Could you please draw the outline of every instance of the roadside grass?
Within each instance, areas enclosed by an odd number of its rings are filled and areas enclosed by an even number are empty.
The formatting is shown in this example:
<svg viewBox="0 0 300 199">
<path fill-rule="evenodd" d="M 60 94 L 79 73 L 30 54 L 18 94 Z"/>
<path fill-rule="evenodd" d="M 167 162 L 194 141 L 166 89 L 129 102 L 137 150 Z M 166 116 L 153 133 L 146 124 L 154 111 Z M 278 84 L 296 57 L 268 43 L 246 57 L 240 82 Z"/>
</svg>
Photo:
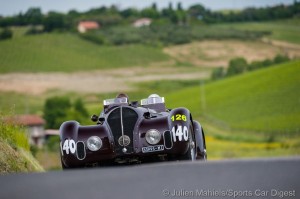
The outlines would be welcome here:
<svg viewBox="0 0 300 199">
<path fill-rule="evenodd" d="M 1 91 L 0 94 L 0 112 L 4 114 L 25 114 L 23 113 L 32 114 L 42 114 L 42 110 L 43 102 L 46 98 L 43 96 L 35 96 L 23 94 L 21 94 L 13 92 L 5 92 Z"/>
<path fill-rule="evenodd" d="M 51 170 L 61 170 L 61 162 L 59 152 L 60 154 L 60 150 L 54 151 L 47 150 L 45 146 L 44 149 L 38 150 L 36 156 L 36 158 L 43 167 L 44 169 L 48 171 Z"/>
<path fill-rule="evenodd" d="M 231 129 L 227 127 L 217 125 L 208 121 L 202 117 L 196 119 L 200 122 L 204 129 L 206 140 L 207 151 L 209 160 L 214 159 L 246 158 L 263 157 L 274 157 L 300 155 L 300 135 L 295 136 L 291 137 L 287 136 L 276 137 L 271 134 L 260 133 L 252 131 Z"/>
<path fill-rule="evenodd" d="M 300 155 L 300 144 L 299 140 L 296 142 L 291 142 L 291 141 L 283 143 L 279 142 L 258 142 L 258 143 L 238 141 L 222 140 L 210 136 L 206 136 L 207 151 L 208 155 L 208 160 L 217 159 L 243 158 L 266 157 L 274 157 L 291 156 L 295 156 Z"/>
<path fill-rule="evenodd" d="M 6 173 L 19 172 L 40 172 L 44 170 L 37 161 L 32 155 L 30 151 L 30 147 L 28 141 L 27 135 L 24 128 L 13 124 L 5 123 L 1 115 L 0 122 L 0 174 Z"/>
<path fill-rule="evenodd" d="M 271 39 L 285 41 L 287 42 L 300 44 L 300 18 L 295 18 L 293 19 L 281 20 L 269 22 L 253 22 L 235 23 L 221 24 L 213 25 L 213 27 L 233 28 L 234 29 L 240 30 L 259 31 L 267 31 L 271 32 L 271 36 L 266 36 Z"/>
<path fill-rule="evenodd" d="M 275 66 L 226 79 L 201 86 L 197 86 L 185 89 L 166 96 L 169 102 L 169 106 L 173 107 L 184 106 L 190 109 L 196 117 L 204 116 L 213 123 L 220 125 L 224 125 L 234 129 L 254 131 L 255 132 L 262 132 L 275 135 L 299 135 L 300 131 L 299 125 L 300 117 L 300 113 L 299 90 L 300 80 L 298 76 L 300 72 L 300 61 L 295 61 Z"/>
<path fill-rule="evenodd" d="M 169 57 L 162 52 L 161 48 L 148 46 L 138 45 L 110 46 L 98 45 L 82 40 L 76 35 L 68 33 L 61 34 L 57 33 L 50 34 L 43 34 L 39 35 L 18 37 L 0 42 L 0 73 L 17 72 L 46 72 L 59 71 L 66 72 L 90 70 L 102 69 L 104 68 L 108 69 L 135 66 L 144 66 L 152 63 L 170 60 Z"/>
<path fill-rule="evenodd" d="M 29 147 L 28 139 L 26 134 L 25 129 L 19 126 L 14 124 L 6 123 L 4 118 L 5 117 L 1 116 L 0 121 L 0 139 L 7 143 L 14 148 L 17 149 L 18 147 L 28 151 L 30 150 L 30 145 Z"/>
</svg>

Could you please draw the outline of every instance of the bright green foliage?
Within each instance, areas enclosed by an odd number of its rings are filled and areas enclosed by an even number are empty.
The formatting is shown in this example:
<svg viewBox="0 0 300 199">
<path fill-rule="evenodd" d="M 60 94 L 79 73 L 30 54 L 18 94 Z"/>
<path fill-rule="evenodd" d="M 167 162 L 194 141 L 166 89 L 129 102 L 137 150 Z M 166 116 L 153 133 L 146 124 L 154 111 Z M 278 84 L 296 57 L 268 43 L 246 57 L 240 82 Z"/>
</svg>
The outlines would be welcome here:
<svg viewBox="0 0 300 199">
<path fill-rule="evenodd" d="M 72 104 L 69 98 L 65 97 L 53 97 L 47 99 L 44 106 L 44 117 L 47 122 L 46 123 L 46 128 L 58 129 L 63 122 L 69 120 L 75 120 L 81 123 L 82 122 L 86 123 L 89 119 L 88 115 L 89 115 L 87 110 L 84 106 L 81 100 L 82 99 L 76 99 L 74 103 Z"/>
<path fill-rule="evenodd" d="M 284 133 L 299 134 L 300 130 L 299 122 L 300 120 L 300 89 L 299 91 L 300 80 L 299 76 L 300 72 L 300 61 L 295 61 L 251 72 L 241 75 L 215 82 L 199 87 L 199 86 L 188 88 L 166 96 L 169 106 L 172 107 L 184 106 L 190 109 L 196 117 L 203 116 L 214 121 L 218 122 L 237 129 L 241 129 L 271 133 L 275 132 L 280 134 Z"/>
<path fill-rule="evenodd" d="M 47 122 L 46 123 L 46 128 L 50 128 L 57 129 L 59 128 L 62 122 L 63 122 L 67 115 L 67 111 L 71 108 L 71 104 L 69 99 L 64 97 L 54 97 L 46 100 L 44 108 L 44 117 Z"/>
<path fill-rule="evenodd" d="M 17 125 L 5 122 L 5 119 L 1 118 L 0 119 L 0 139 L 8 143 L 9 143 L 9 145 L 16 149 L 17 148 L 22 148 L 28 151 L 29 151 L 29 145 L 27 135 L 24 129 L 21 127 Z"/>
<path fill-rule="evenodd" d="M 212 80 L 216 80 L 221 79 L 225 76 L 225 72 L 223 67 L 217 67 L 219 68 L 215 68 L 212 72 L 212 77 L 211 75 Z"/>
<path fill-rule="evenodd" d="M 82 100 L 81 99 L 77 99 L 76 101 L 75 99 L 74 105 L 74 109 L 83 116 L 87 117 L 88 115 L 88 113 L 86 109 L 83 104 Z"/>
<path fill-rule="evenodd" d="M 119 47 L 111 46 L 100 46 L 81 39 L 77 36 L 72 34 L 45 34 L 14 38 L 15 39 L 0 42 L 0 73 L 15 72 L 42 72 L 63 71 L 67 72 L 74 71 L 79 71 L 100 69 L 107 68 L 107 69 L 134 66 L 144 66 L 154 62 L 165 61 L 169 59 L 167 55 L 163 54 L 160 48 L 138 45 L 128 45 Z"/>
<path fill-rule="evenodd" d="M 248 65 L 246 60 L 243 58 L 237 58 L 230 60 L 229 65 L 229 67 L 227 71 L 227 76 L 230 76 L 245 72 L 247 68 Z"/>
</svg>

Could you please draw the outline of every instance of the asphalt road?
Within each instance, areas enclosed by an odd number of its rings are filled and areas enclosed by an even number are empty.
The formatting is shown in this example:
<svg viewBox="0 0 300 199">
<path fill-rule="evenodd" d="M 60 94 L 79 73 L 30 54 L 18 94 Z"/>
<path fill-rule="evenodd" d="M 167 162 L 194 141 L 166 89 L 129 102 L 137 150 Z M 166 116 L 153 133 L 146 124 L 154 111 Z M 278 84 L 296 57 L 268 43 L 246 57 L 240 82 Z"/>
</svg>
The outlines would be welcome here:
<svg viewBox="0 0 300 199">
<path fill-rule="evenodd" d="M 58 199 L 62 198 L 79 199 L 94 199 L 143 198 L 147 199 L 166 198 L 235 198 L 268 198 L 300 198 L 300 157 L 293 158 L 273 159 L 240 160 L 201 162 L 188 162 L 155 164 L 138 166 L 107 168 L 84 169 L 78 170 L 28 174 L 13 174 L 0 176 L 0 199 L 12 199 L 16 198 L 29 199 Z"/>
</svg>

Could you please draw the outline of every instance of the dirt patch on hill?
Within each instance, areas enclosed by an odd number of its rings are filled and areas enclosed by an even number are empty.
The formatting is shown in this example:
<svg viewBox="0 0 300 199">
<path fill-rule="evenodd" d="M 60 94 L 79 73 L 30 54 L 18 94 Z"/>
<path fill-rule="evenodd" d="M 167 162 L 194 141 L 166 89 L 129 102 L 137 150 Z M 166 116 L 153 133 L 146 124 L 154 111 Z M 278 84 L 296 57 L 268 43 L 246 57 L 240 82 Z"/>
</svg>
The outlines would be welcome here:
<svg viewBox="0 0 300 199">
<path fill-rule="evenodd" d="M 238 57 L 243 57 L 249 62 L 256 60 L 272 59 L 278 54 L 286 54 L 292 57 L 300 57 L 300 52 L 298 48 L 285 48 L 281 45 L 276 45 L 274 42 L 252 41 L 224 40 L 225 41 L 210 41 L 194 42 L 194 43 L 177 46 L 168 47 L 164 49 L 164 52 L 168 54 L 176 60 L 180 62 L 187 62 L 197 66 L 206 66 L 210 67 L 227 66 L 230 59 Z"/>
<path fill-rule="evenodd" d="M 33 95 L 40 95 L 49 90 L 56 89 L 63 91 L 79 92 L 84 93 L 103 93 L 112 92 L 129 91 L 135 89 L 134 84 L 147 81 L 166 80 L 176 80 L 197 79 L 209 77 L 209 72 L 198 72 L 187 70 L 183 68 L 154 66 L 152 67 L 144 67 L 126 68 L 111 70 L 106 70 L 85 72 L 65 73 L 13 73 L 0 75 L 0 91 L 10 91 Z"/>
</svg>

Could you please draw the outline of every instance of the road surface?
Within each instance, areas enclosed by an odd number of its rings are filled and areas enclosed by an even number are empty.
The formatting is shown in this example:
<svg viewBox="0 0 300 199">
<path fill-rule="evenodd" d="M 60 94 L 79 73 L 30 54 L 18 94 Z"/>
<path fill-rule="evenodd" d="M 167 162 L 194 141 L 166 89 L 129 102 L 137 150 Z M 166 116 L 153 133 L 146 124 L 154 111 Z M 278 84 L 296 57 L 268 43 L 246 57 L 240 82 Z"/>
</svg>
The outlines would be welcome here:
<svg viewBox="0 0 300 199">
<path fill-rule="evenodd" d="M 240 160 L 214 161 L 202 162 L 178 162 L 125 167 L 103 168 L 86 169 L 66 171 L 56 171 L 44 173 L 24 174 L 13 174 L 0 176 L 0 199 L 58 199 L 62 198 L 71 199 L 112 199 L 125 198 L 136 199 L 179 198 L 273 198 L 300 198 L 300 157 L 294 158 L 266 159 Z"/>
</svg>

